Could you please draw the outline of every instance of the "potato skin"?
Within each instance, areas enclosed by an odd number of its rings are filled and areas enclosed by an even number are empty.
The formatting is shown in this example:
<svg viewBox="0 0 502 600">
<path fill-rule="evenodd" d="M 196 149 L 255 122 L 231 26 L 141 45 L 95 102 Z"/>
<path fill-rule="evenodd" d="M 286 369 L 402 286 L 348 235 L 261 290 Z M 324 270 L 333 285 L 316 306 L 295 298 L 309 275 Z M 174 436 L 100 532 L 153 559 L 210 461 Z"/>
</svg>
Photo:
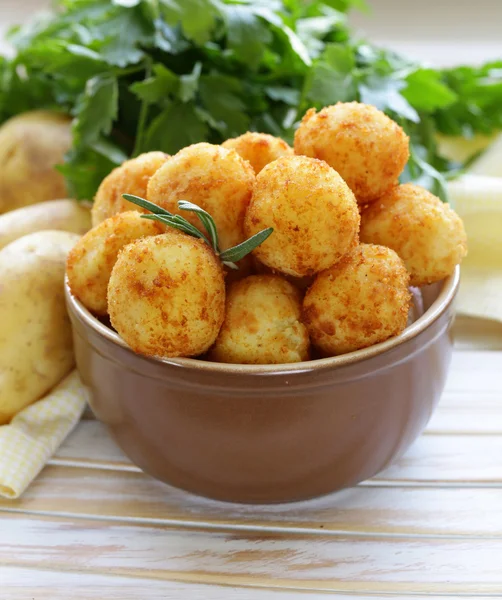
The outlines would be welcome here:
<svg viewBox="0 0 502 600">
<path fill-rule="evenodd" d="M 340 174 L 354 193 L 360 205 L 364 205 L 374 201 L 385 193 L 395 185 L 409 158 L 409 138 L 400 126 L 375 107 L 356 102 L 340 103 L 333 106 L 325 107 L 318 113 L 312 108 L 305 115 L 299 128 L 296 133 L 294 146 L 296 154 L 308 156 L 324 160 Z"/>
<path fill-rule="evenodd" d="M 230 285 L 227 291 L 226 316 L 218 338 L 209 355 L 209 359 L 218 362 L 241 364 L 282 364 L 300 362 L 309 359 L 310 341 L 306 327 L 300 322 L 301 310 L 301 294 L 294 286 L 278 275 L 254 275 Z"/>
<path fill-rule="evenodd" d="M 170 232 L 159 236 L 141 239 L 125 247 L 120 254 L 111 275 L 108 291 L 109 312 L 112 325 L 130 347 L 139 354 L 162 357 L 188 357 L 202 355 L 213 345 L 223 322 L 225 311 L 225 285 L 222 265 L 214 253 L 204 241 L 176 232 Z"/>
<path fill-rule="evenodd" d="M 143 154 L 127 161 L 112 171 L 102 182 L 95 197 L 92 212 L 92 223 L 93 227 L 107 219 L 119 213 L 132 210 L 140 212 L 148 212 L 143 209 L 123 199 L 122 195 L 126 193 L 146 198 L 148 182 L 158 169 L 165 164 L 169 158 L 167 154 L 155 151 Z"/>
<path fill-rule="evenodd" d="M 274 233 L 253 253 L 263 264 L 279 272 L 297 277 L 310 276 L 331 266 L 341 259 L 346 252 L 357 243 L 360 218 L 357 204 L 353 194 L 337 172 L 323 161 L 301 156 L 281 158 L 265 167 L 257 177 L 254 192 L 246 215 L 245 230 L 247 235 L 251 236 L 268 227 L 274 227 Z"/>
<path fill-rule="evenodd" d="M 342 354 L 373 345 L 399 334 L 407 325 L 411 296 L 409 289 L 409 275 L 402 261 L 395 252 L 385 247 L 362 244 L 354 249 L 332 268 L 319 274 L 311 288 L 307 292 L 303 305 L 303 319 L 309 331 L 312 342 L 327 356 Z"/>
<path fill-rule="evenodd" d="M 453 209 L 425 189 L 413 184 L 402 184 L 368 207 L 362 214 L 361 239 L 364 242 L 384 245 L 395 250 L 402 259 L 411 275 L 411 285 L 419 287 L 442 280 L 453 272 L 456 265 L 460 263 L 467 253 L 467 239 L 463 222 Z"/>
<path fill-rule="evenodd" d="M 0 250 L 13 241 L 31 233 L 46 230 L 54 230 L 71 232 L 83 235 L 91 228 L 91 218 L 89 208 L 74 200 L 54 200 L 33 205 L 15 210 L 0 216 Z"/>
<path fill-rule="evenodd" d="M 67 190 L 64 178 L 54 167 L 64 162 L 64 156 L 71 146 L 71 122 L 67 116 L 45 111 L 34 111 L 19 115 L 7 121 L 0 129 L 0 214 L 19 208 L 41 202 L 67 197 Z"/>
<path fill-rule="evenodd" d="M 79 238 L 77 234 L 58 231 L 44 231 L 30 234 L 11 243 L 0 251 L 0 424 L 5 424 L 22 409 L 43 397 L 52 388 L 70 371 L 74 363 L 72 336 L 70 322 L 66 312 L 64 294 L 64 273 L 67 253 Z"/>
<path fill-rule="evenodd" d="M 79 240 L 69 254 L 67 261 L 67 273 L 69 286 L 73 295 L 82 302 L 87 309 L 97 315 L 104 316 L 108 311 L 107 295 L 108 283 L 119 253 L 122 248 L 137 239 L 162 233 L 165 229 L 160 223 L 142 218 L 140 213 L 136 211 L 127 211 L 105 220 L 91 230 Z"/>
<path fill-rule="evenodd" d="M 282 139 L 268 134 L 252 132 L 248 132 L 238 137 L 229 139 L 221 145 L 225 148 L 235 150 L 241 157 L 249 162 L 257 174 L 268 164 L 283 156 L 294 155 L 294 150 Z"/>
<path fill-rule="evenodd" d="M 148 200 L 176 214 L 180 214 L 195 226 L 201 229 L 201 224 L 197 216 L 185 211 L 180 211 L 177 204 L 179 200 L 186 200 L 197 204 L 212 215 L 218 228 L 221 249 L 225 250 L 244 241 L 243 224 L 244 216 L 252 194 L 255 177 L 252 167 L 234 151 L 206 143 L 199 143 L 183 149 L 170 159 L 150 180 L 147 194 Z"/>
</svg>

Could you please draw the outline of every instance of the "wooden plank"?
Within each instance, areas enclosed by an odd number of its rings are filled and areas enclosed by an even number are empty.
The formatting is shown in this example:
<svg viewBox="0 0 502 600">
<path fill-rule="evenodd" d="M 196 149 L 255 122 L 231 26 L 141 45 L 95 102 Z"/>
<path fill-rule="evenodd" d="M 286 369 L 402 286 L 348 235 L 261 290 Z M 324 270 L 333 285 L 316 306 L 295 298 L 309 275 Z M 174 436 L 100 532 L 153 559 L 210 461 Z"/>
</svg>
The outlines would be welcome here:
<svg viewBox="0 0 502 600">
<path fill-rule="evenodd" d="M 11 511 L 36 515 L 60 515 L 91 519 L 96 516 L 111 521 L 172 526 L 189 529 L 203 526 L 217 530 L 228 528 L 243 530 L 299 532 L 311 535 L 343 534 L 349 536 L 377 535 L 390 537 L 403 536 L 477 538 L 485 536 L 502 539 L 502 487 L 497 489 L 441 488 L 393 488 L 361 486 L 311 501 L 286 505 L 256 506 L 230 504 L 204 499 L 162 484 L 141 473 L 114 472 L 60 467 L 48 467 L 19 501 L 0 500 L 0 512 Z"/>
<path fill-rule="evenodd" d="M 189 583 L 119 577 L 79 572 L 58 572 L 33 569 L 22 569 L 14 567 L 2 567 L 1 578 L 1 597 L 10 600 L 68 600 L 71 591 L 71 600 L 89 600 L 90 598 L 104 600 L 179 600 L 184 597 L 193 600 L 294 600 L 298 598 L 298 593 L 291 591 L 269 590 L 213 586 Z M 301 600 L 326 600 L 326 594 L 306 593 L 301 595 Z M 338 596 L 339 600 L 353 600 L 353 596 Z M 388 596 L 382 600 L 396 600 Z M 360 600 L 369 600 L 368 596 Z"/>
<path fill-rule="evenodd" d="M 402 458 L 375 478 L 375 482 L 445 485 L 475 485 L 483 484 L 500 487 L 502 483 L 502 436 L 498 435 L 469 436 L 457 435 L 444 436 L 440 435 L 425 435 L 420 437 Z"/>
<path fill-rule="evenodd" d="M 496 395 L 502 400 L 502 352 L 496 351 L 466 351 L 464 352 L 454 352 L 448 379 L 445 388 L 445 394 L 453 394 L 457 392 L 468 393 L 472 393 L 474 403 L 479 393 L 487 393 Z"/>
<path fill-rule="evenodd" d="M 364 594 L 376 593 L 469 594 L 502 594 L 501 541 L 492 539 L 464 540 L 406 538 L 382 539 L 375 537 L 349 538 L 342 536 L 314 536 L 307 539 L 302 535 L 258 534 L 237 531 L 221 532 L 198 530 L 187 531 L 174 528 L 113 525 L 102 521 L 30 518 L 2 515 L 0 519 L 2 538 L 0 549 L 0 564 L 9 567 L 76 572 L 195 583 Z"/>
<path fill-rule="evenodd" d="M 330 597 L 325 593 L 287 591 L 283 590 L 239 587 L 232 587 L 143 579 L 91 574 L 80 572 L 58 572 L 33 569 L 22 569 L 14 567 L 2 567 L 2 598 L 10 600 L 68 600 L 70 589 L 72 600 L 86 600 L 98 598 L 102 600 L 178 600 L 182 599 L 199 600 L 326 600 Z M 395 595 L 358 595 L 357 600 L 397 600 Z M 336 594 L 337 600 L 354 600 L 354 594 Z M 403 600 L 411 600 L 418 597 L 400 593 L 399 598 Z M 432 596 L 427 594 L 428 600 L 444 600 L 445 596 Z M 480 596 L 462 596 L 462 600 L 474 600 Z"/>
<path fill-rule="evenodd" d="M 502 435 L 502 392 L 479 392 L 475 397 L 470 390 L 456 390 L 458 391 L 445 393 L 426 430 L 425 434 L 444 435 L 454 434 L 459 435 Z"/>
</svg>

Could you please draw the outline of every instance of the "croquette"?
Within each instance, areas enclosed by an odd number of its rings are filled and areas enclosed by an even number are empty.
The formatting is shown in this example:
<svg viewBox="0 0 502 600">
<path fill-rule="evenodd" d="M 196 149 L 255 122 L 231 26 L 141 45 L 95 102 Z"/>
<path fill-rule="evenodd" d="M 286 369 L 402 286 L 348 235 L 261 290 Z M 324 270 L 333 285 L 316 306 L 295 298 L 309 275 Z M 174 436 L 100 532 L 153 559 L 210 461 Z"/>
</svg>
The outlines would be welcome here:
<svg viewBox="0 0 502 600">
<path fill-rule="evenodd" d="M 362 242 L 385 245 L 394 250 L 403 260 L 411 276 L 411 285 L 419 287 L 439 281 L 451 274 L 467 253 L 467 239 L 463 222 L 451 207 L 423 188 L 414 184 L 403 184 L 393 190 L 368 207 L 362 214 L 361 237 Z"/>
<path fill-rule="evenodd" d="M 122 212 L 133 210 L 140 212 L 145 212 L 143 209 L 125 200 L 121 195 L 128 194 L 146 198 L 147 186 L 150 179 L 155 173 L 168 160 L 169 155 L 156 151 L 143 154 L 133 159 L 127 161 L 112 171 L 102 182 L 95 197 L 92 212 L 92 223 L 94 227 L 106 219 Z"/>
<path fill-rule="evenodd" d="M 148 186 L 147 195 L 148 200 L 175 214 L 180 214 L 200 230 L 201 224 L 197 216 L 178 209 L 178 201 L 183 200 L 195 203 L 212 215 L 218 229 L 221 250 L 226 250 L 244 241 L 243 221 L 251 196 L 255 179 L 255 174 L 250 164 L 239 156 L 237 152 L 219 146 L 206 143 L 199 143 L 183 149 L 169 160 L 151 179 Z"/>
<path fill-rule="evenodd" d="M 165 228 L 159 223 L 145 219 L 136 211 L 126 211 L 105 220 L 85 234 L 77 243 L 69 254 L 67 261 L 67 273 L 69 286 L 74 296 L 80 300 L 88 310 L 97 315 L 102 316 L 107 315 L 107 289 L 110 276 L 120 250 L 126 245 L 139 238 L 161 234 Z"/>
<path fill-rule="evenodd" d="M 108 302 L 111 324 L 128 345 L 137 353 L 150 356 L 165 357 L 191 357 L 203 354 L 212 346 L 217 337 L 225 316 L 225 285 L 223 269 L 220 261 L 208 245 L 203 241 L 178 232 L 170 232 L 159 236 L 143 238 L 126 246 L 120 254 L 111 274 L 108 290 Z"/>
<path fill-rule="evenodd" d="M 409 139 L 402 128 L 374 106 L 355 102 L 337 104 L 323 108 L 318 114 L 314 108 L 308 111 L 295 135 L 294 147 L 296 154 L 317 158 L 325 161 L 340 174 L 354 193 L 360 205 L 365 205 L 376 200 L 396 185 L 409 157 Z"/>
<path fill-rule="evenodd" d="M 210 359 L 217 362 L 244 364 L 282 364 L 300 362 L 309 359 L 310 339 L 306 328 L 300 321 L 302 296 L 296 288 L 282 277 L 274 275 L 253 275 L 233 284 L 228 288 L 225 319 L 216 342 L 209 355 Z"/>
<path fill-rule="evenodd" d="M 305 296 L 303 307 L 303 319 L 309 331 L 312 343 L 327 357 L 346 353 L 367 347 L 384 341 L 402 332 L 407 325 L 411 296 L 409 289 L 409 275 L 402 261 L 394 251 L 382 246 L 362 244 L 351 251 L 335 266 L 319 274 Z"/>
<path fill-rule="evenodd" d="M 250 236 L 270 226 L 275 230 L 265 242 L 254 251 L 254 255 L 265 265 L 279 272 L 297 277 L 310 276 L 335 264 L 357 243 L 360 219 L 357 203 L 352 192 L 336 171 L 323 161 L 302 156 L 282 157 L 266 166 L 257 177 L 252 199 L 246 215 L 245 226 L 246 234 Z"/>
</svg>

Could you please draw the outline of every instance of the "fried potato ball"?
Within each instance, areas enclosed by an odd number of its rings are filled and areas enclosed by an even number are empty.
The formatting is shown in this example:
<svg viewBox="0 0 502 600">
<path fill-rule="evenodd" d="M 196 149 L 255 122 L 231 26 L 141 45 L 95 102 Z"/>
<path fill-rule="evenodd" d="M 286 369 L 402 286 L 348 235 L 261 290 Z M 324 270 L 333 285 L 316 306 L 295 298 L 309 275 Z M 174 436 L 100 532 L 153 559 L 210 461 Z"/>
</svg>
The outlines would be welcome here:
<svg viewBox="0 0 502 600">
<path fill-rule="evenodd" d="M 395 185 L 409 158 L 409 139 L 402 128 L 379 110 L 370 105 L 354 102 L 338 104 L 324 108 L 317 114 L 314 108 L 308 111 L 296 133 L 294 146 L 296 154 L 309 156 L 324 160 L 340 174 L 354 193 L 360 205 L 372 202 L 384 194 Z"/>
<path fill-rule="evenodd" d="M 293 149 L 283 140 L 268 134 L 252 132 L 248 132 L 238 137 L 230 139 L 224 142 L 222 146 L 228 149 L 234 149 L 244 159 L 249 161 L 255 172 L 257 174 L 268 164 L 283 156 L 294 155 Z"/>
<path fill-rule="evenodd" d="M 442 280 L 453 272 L 456 265 L 460 263 L 467 253 L 467 240 L 463 222 L 453 209 L 425 189 L 413 184 L 404 184 L 394 189 L 371 205 L 362 213 L 361 240 L 368 243 L 381 244 L 393 249 L 403 260 L 411 276 L 411 285 L 418 287 Z"/>
<path fill-rule="evenodd" d="M 137 353 L 161 357 L 186 357 L 197 356 L 206 352 L 216 340 L 225 315 L 225 286 L 223 270 L 220 261 L 206 243 L 201 240 L 176 232 L 170 232 L 159 236 L 144 238 L 128 245 L 120 254 L 111 275 L 108 291 L 109 312 L 112 325 L 129 346 Z"/>
<path fill-rule="evenodd" d="M 266 166 L 257 177 L 253 196 L 247 212 L 245 223 L 246 234 L 250 236 L 268 227 L 274 228 L 273 234 L 254 251 L 255 256 L 265 265 L 282 273 L 297 277 L 310 276 L 331 266 L 341 259 L 346 252 L 356 244 L 360 222 L 358 207 L 353 194 L 338 173 L 322 161 L 302 156 L 282 157 Z"/>
<path fill-rule="evenodd" d="M 312 341 L 325 355 L 330 356 L 350 352 L 376 344 L 402 332 L 407 325 L 411 296 L 409 289 L 409 275 L 402 261 L 394 251 L 382 246 L 362 244 L 354 249 L 332 268 L 319 274 L 306 295 L 303 306 L 303 319 L 309 331 Z"/>
<path fill-rule="evenodd" d="M 243 224 L 244 216 L 252 194 L 255 177 L 252 167 L 233 150 L 228 150 L 219 146 L 206 143 L 199 143 L 183 149 L 166 163 L 150 180 L 147 193 L 148 200 L 176 214 L 180 214 L 195 226 L 201 229 L 201 224 L 196 215 L 178 209 L 177 201 L 184 200 L 195 203 L 212 215 L 219 232 L 221 249 L 225 250 L 244 241 Z"/>
<path fill-rule="evenodd" d="M 80 239 L 69 254 L 67 262 L 67 270 L 68 282 L 73 295 L 81 301 L 87 309 L 96 314 L 102 316 L 107 315 L 107 291 L 109 279 L 120 250 L 125 246 L 135 240 L 147 236 L 153 236 L 164 232 L 164 227 L 159 223 L 141 218 L 141 214 L 136 211 L 126 211 L 105 220 L 91 230 Z"/>
<path fill-rule="evenodd" d="M 301 294 L 295 287 L 280 276 L 272 275 L 254 275 L 233 284 L 228 288 L 225 320 L 216 342 L 209 355 L 210 360 L 219 362 L 243 364 L 284 364 L 304 361 L 309 359 L 310 340 L 306 327 L 300 322 L 301 310 Z"/>
<path fill-rule="evenodd" d="M 106 219 L 122 212 L 133 210 L 140 212 L 147 212 L 122 198 L 122 194 L 129 194 L 146 198 L 148 183 L 150 179 L 160 167 L 164 165 L 170 156 L 160 152 L 149 152 L 127 161 L 115 169 L 104 179 L 99 188 L 95 198 L 92 210 L 92 223 L 94 227 Z"/>
</svg>

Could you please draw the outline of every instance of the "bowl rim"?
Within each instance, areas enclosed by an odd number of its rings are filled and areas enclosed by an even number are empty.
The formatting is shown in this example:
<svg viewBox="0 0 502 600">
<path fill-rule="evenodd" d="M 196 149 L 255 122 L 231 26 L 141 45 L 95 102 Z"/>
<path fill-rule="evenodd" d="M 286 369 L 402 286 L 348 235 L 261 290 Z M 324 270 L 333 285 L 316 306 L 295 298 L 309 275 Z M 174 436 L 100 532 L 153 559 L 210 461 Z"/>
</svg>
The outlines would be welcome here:
<svg viewBox="0 0 502 600">
<path fill-rule="evenodd" d="M 151 357 L 137 354 L 122 340 L 118 334 L 94 317 L 72 293 L 70 289 L 67 276 L 65 276 L 65 292 L 68 308 L 83 324 L 108 341 L 133 355 L 139 359 L 146 360 L 158 365 L 172 366 L 218 374 L 265 375 L 281 375 L 337 368 L 354 364 L 386 353 L 418 336 L 433 324 L 448 308 L 452 303 L 458 290 L 460 279 L 460 269 L 458 265 L 452 274 L 443 280 L 440 292 L 427 311 L 409 326 L 400 334 L 380 343 L 352 352 L 337 356 L 281 365 L 255 365 L 219 363 L 191 358 L 169 358 Z"/>
</svg>

